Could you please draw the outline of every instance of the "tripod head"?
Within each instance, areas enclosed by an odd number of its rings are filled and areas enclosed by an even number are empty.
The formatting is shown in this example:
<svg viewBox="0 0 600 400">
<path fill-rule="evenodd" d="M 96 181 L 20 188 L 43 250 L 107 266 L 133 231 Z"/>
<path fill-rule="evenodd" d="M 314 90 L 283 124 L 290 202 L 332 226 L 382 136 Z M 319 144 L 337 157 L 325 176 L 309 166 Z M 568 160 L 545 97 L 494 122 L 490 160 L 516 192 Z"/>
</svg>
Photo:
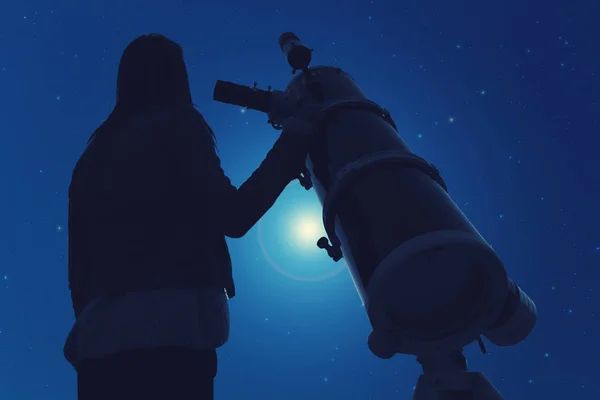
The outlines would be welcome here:
<svg viewBox="0 0 600 400">
<path fill-rule="evenodd" d="M 415 400 L 444 399 L 497 400 L 502 398 L 482 374 L 468 372 L 461 348 L 477 340 L 483 348 L 482 335 L 498 346 L 511 346 L 525 339 L 534 327 L 538 315 L 534 303 L 508 276 L 501 260 L 449 196 L 446 185 L 437 168 L 414 153 L 402 139 L 389 112 L 368 98 L 350 75 L 338 68 L 329 66 L 311 67 L 312 50 L 302 44 L 295 34 L 288 32 L 280 36 L 279 44 L 295 74 L 284 90 L 265 90 L 218 80 L 214 92 L 214 100 L 264 112 L 274 129 L 280 129 L 288 117 L 303 118 L 318 128 L 317 142 L 306 159 L 306 171 L 299 179 L 306 189 L 313 188 L 323 208 L 323 223 L 327 235 L 316 243 L 336 262 L 344 256 L 358 293 L 364 303 L 373 330 L 367 341 L 371 352 L 381 358 L 390 358 L 395 354 L 415 355 L 424 368 L 414 395 Z"/>
</svg>

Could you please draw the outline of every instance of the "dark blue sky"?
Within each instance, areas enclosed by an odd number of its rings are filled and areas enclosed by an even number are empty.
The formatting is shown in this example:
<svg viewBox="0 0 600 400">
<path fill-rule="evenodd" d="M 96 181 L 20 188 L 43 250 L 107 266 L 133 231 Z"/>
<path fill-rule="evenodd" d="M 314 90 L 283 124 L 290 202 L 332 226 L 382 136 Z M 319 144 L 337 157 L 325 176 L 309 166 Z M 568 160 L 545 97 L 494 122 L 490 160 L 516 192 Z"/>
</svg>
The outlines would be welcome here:
<svg viewBox="0 0 600 400">
<path fill-rule="evenodd" d="M 276 138 L 264 115 L 211 101 L 215 79 L 283 88 L 291 73 L 277 46 L 278 34 L 291 29 L 314 49 L 315 64 L 334 64 L 351 73 L 369 96 L 390 110 L 406 142 L 419 154 L 440 167 L 454 199 L 502 257 L 510 274 L 537 303 L 539 324 L 529 340 L 509 350 L 489 346 L 490 355 L 482 356 L 473 347 L 467 350 L 472 369 L 484 371 L 508 399 L 600 399 L 597 358 L 600 353 L 600 214 L 600 156 L 600 58 L 598 50 L 600 3 L 593 1 L 362 1 L 307 0 L 300 2 L 252 1 L 36 1 L 4 2 L 0 14 L 0 371 L 0 399 L 75 399 L 75 373 L 62 357 L 62 346 L 73 319 L 67 284 L 67 188 L 73 166 L 90 135 L 113 105 L 117 62 L 126 44 L 141 33 L 161 32 L 183 44 L 190 72 L 194 99 L 217 134 L 224 169 L 238 185 L 253 171 Z M 259 226 L 242 239 L 230 241 L 239 293 L 232 303 L 232 338 L 220 351 L 221 363 L 217 386 L 217 399 L 332 399 L 365 400 L 409 399 L 420 368 L 410 356 L 379 361 L 365 347 L 369 325 L 348 273 L 319 252 L 294 240 L 298 213 L 309 219 L 320 212 L 314 194 L 292 184 Z"/>
</svg>

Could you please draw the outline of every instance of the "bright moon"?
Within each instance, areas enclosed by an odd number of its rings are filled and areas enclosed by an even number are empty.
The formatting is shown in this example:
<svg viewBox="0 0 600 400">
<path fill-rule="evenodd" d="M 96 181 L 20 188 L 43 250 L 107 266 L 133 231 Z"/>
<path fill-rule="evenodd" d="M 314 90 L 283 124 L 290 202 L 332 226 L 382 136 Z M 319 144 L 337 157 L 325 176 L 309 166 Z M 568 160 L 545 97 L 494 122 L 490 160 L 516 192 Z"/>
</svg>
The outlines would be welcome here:
<svg viewBox="0 0 600 400">
<path fill-rule="evenodd" d="M 291 234 L 293 243 L 305 248 L 312 246 L 316 248 L 316 244 L 319 238 L 325 235 L 320 216 L 318 213 L 311 213 L 307 212 L 305 213 L 299 213 L 294 216 L 291 222 Z"/>
</svg>

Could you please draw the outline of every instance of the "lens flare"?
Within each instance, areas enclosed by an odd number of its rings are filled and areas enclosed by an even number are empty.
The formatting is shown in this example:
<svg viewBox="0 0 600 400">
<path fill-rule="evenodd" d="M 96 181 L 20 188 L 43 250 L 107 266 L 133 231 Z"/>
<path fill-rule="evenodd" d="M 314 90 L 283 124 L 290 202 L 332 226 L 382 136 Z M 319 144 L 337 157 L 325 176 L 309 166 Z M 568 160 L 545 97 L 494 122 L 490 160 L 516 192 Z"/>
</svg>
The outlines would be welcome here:
<svg viewBox="0 0 600 400">
<path fill-rule="evenodd" d="M 325 235 L 325 233 L 318 215 L 314 215 L 314 213 L 300 213 L 291 219 L 290 228 L 291 240 L 296 246 L 300 246 L 305 249 L 314 249 L 319 238 Z"/>
<path fill-rule="evenodd" d="M 316 243 L 319 238 L 325 235 L 319 213 L 301 212 L 293 213 L 292 217 L 287 220 L 285 224 L 289 238 L 286 242 L 297 251 L 298 256 L 301 258 L 305 257 L 309 252 L 313 255 L 318 254 L 323 251 L 317 248 Z M 328 268 L 324 268 L 324 273 L 316 276 L 301 276 L 301 274 L 291 272 L 292 268 L 284 268 L 277 263 L 271 256 L 267 250 L 263 236 L 263 225 L 261 220 L 257 225 L 257 230 L 258 242 L 262 253 L 268 263 L 278 272 L 284 276 L 297 281 L 312 282 L 323 281 L 335 276 L 345 269 L 346 265 L 344 261 L 337 262 L 333 269 Z M 299 260 L 290 260 L 290 263 L 297 263 Z"/>
</svg>

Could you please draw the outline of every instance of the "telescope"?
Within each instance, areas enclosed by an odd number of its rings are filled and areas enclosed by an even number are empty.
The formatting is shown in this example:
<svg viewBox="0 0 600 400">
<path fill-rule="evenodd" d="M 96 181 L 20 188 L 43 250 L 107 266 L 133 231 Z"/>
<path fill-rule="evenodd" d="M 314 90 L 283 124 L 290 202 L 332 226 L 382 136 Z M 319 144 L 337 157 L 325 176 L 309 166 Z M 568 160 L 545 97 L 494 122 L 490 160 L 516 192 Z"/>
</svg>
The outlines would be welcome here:
<svg viewBox="0 0 600 400">
<path fill-rule="evenodd" d="M 423 368 L 413 392 L 413 400 L 503 400 L 490 381 L 481 373 L 468 371 L 462 348 L 477 341 L 482 351 L 486 352 L 482 337 L 499 346 L 512 346 L 524 340 L 534 328 L 537 317 L 536 304 L 508 276 L 502 261 L 450 197 L 445 183 L 439 171 L 433 164 L 413 153 L 401 137 L 389 112 L 368 98 L 350 75 L 339 68 L 330 66 L 311 67 L 312 50 L 303 44 L 294 33 L 288 32 L 281 35 L 279 44 L 295 74 L 284 90 L 265 90 L 218 80 L 214 90 L 214 100 L 266 113 L 270 124 L 276 129 L 282 129 L 286 119 L 292 117 L 304 119 L 317 127 L 317 136 L 306 160 L 306 170 L 298 178 L 307 191 L 313 188 L 322 206 L 323 224 L 327 235 L 316 242 L 336 262 L 344 258 L 358 293 L 364 304 L 372 330 L 367 340 L 370 352 L 385 360 L 396 354 L 414 355 Z"/>
</svg>

